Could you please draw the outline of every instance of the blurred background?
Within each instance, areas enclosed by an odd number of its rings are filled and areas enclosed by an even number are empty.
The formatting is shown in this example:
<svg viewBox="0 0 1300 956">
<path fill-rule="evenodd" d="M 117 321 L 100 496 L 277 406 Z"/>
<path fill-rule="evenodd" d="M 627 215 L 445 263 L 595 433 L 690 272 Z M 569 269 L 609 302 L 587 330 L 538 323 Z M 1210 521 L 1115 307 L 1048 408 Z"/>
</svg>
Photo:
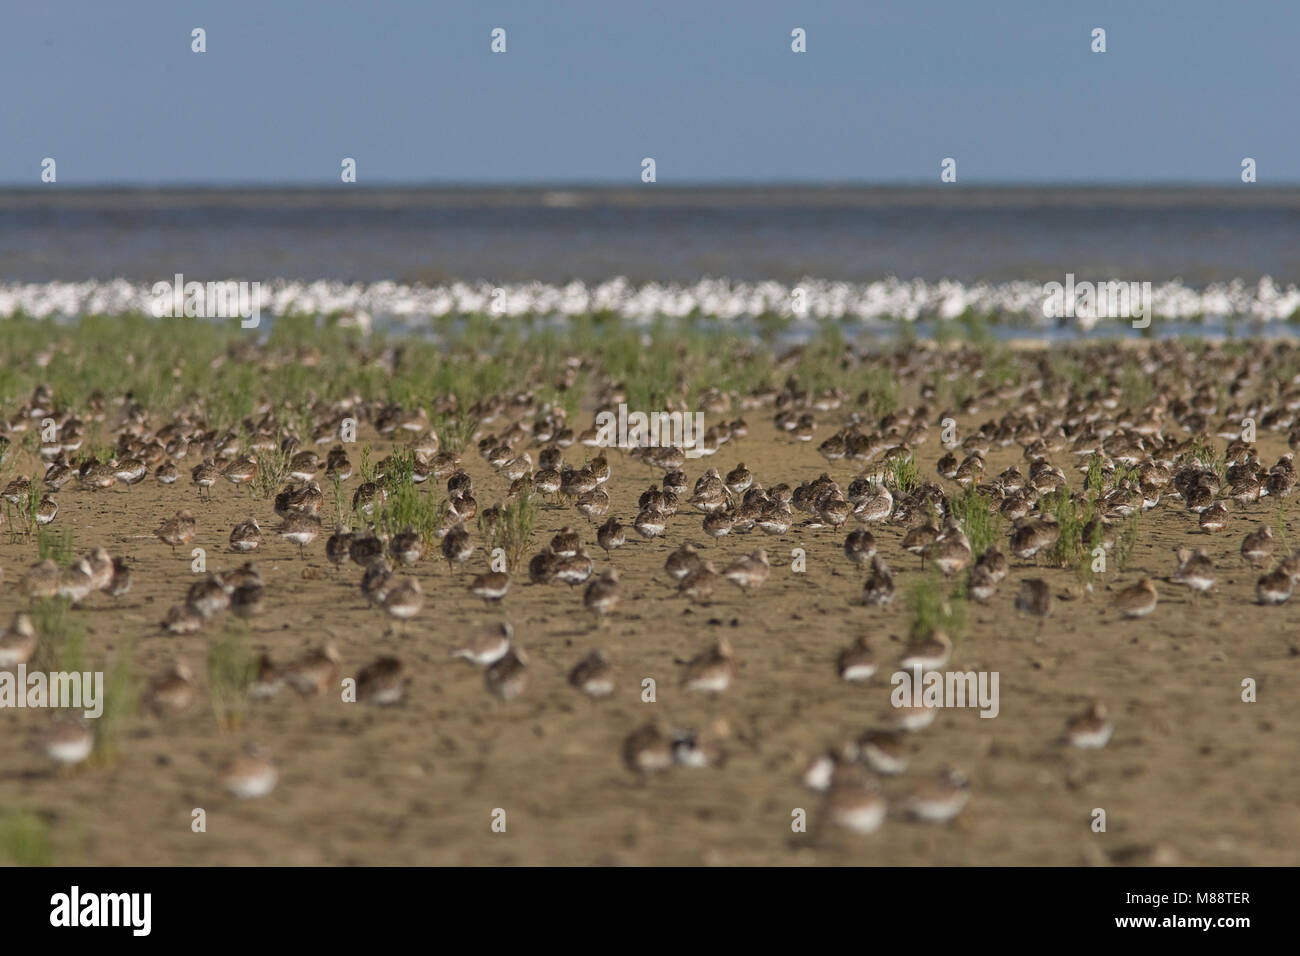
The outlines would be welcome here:
<svg viewBox="0 0 1300 956">
<path fill-rule="evenodd" d="M 1300 277 L 1300 124 L 1291 121 L 1300 90 L 1291 44 L 1300 26 L 1300 7 L 1275 2 L 1063 5 L 1032 2 L 867 5 L 847 2 L 600 3 L 252 2 L 140 2 L 121 7 L 80 0 L 9 0 L 0 32 L 0 282 L 154 281 L 180 271 L 196 277 L 444 283 L 454 280 L 692 282 L 709 275 L 749 281 L 951 279 L 967 290 L 985 283 L 1083 278 L 1175 282 L 1198 293 L 1214 283 L 1252 288 L 1266 275 L 1284 286 Z M 1255 160 L 1258 183 L 1241 182 L 1243 158 Z M 956 183 L 939 182 L 944 159 L 955 159 Z M 343 159 L 356 160 L 356 183 L 341 182 Z M 55 160 L 57 182 L 41 182 L 44 158 Z M 806 53 L 792 52 L 794 29 L 806 30 Z M 642 182 L 644 158 L 655 159 L 655 183 Z M 495 28 L 504 29 L 505 53 L 491 52 Z M 206 52 L 192 52 L 194 28 L 203 28 Z M 1105 53 L 1093 52 L 1095 27 L 1105 29 Z"/>
</svg>

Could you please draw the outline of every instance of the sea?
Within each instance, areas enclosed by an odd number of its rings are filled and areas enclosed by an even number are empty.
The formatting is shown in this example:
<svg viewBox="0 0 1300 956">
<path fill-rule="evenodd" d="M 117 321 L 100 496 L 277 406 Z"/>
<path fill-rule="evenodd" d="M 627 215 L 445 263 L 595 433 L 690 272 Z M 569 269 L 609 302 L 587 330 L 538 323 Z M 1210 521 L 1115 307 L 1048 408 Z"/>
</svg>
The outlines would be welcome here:
<svg viewBox="0 0 1300 956">
<path fill-rule="evenodd" d="M 1127 326 L 1108 314 L 1046 315 L 1044 290 L 1051 283 L 1148 283 L 1157 330 L 1170 334 L 1251 327 L 1286 333 L 1300 316 L 1300 190 L 1245 184 L 1234 187 L 899 187 L 795 186 L 591 188 L 563 186 L 516 188 L 356 187 L 326 188 L 29 189 L 0 191 L 0 317 L 20 313 L 68 321 L 85 314 L 148 310 L 159 282 L 257 281 L 264 312 L 273 316 L 289 309 L 353 316 L 364 324 L 414 327 L 440 317 L 475 312 L 559 318 L 599 310 L 639 321 L 681 315 L 741 323 L 772 314 L 800 322 L 937 323 L 978 312 L 1030 336 Z"/>
</svg>

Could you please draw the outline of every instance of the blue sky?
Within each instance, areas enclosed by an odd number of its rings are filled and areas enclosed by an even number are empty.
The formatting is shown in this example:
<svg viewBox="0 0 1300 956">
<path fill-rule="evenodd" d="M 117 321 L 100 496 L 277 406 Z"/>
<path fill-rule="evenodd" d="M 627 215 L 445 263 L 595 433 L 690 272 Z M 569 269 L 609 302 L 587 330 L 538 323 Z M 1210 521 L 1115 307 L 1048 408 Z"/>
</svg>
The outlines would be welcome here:
<svg viewBox="0 0 1300 956">
<path fill-rule="evenodd" d="M 1239 183 L 1241 158 L 1256 158 L 1260 184 L 1300 184 L 1300 75 L 1295 56 L 1300 4 L 1275 0 L 1068 3 L 1063 0 L 843 2 L 552 0 L 522 2 L 158 0 L 0 0 L 0 185 L 38 186 L 42 158 L 56 158 L 59 184 L 338 184 L 341 158 L 356 157 L 359 183 L 639 183 L 642 157 L 655 157 L 659 184 L 785 182 L 937 182 L 942 158 L 956 157 L 959 183 Z M 493 27 L 507 30 L 507 53 L 488 50 Z M 1107 29 L 1107 53 L 1090 52 L 1092 28 Z M 790 31 L 805 28 L 809 52 L 792 54 Z M 190 30 L 207 30 L 207 53 L 190 52 Z"/>
</svg>

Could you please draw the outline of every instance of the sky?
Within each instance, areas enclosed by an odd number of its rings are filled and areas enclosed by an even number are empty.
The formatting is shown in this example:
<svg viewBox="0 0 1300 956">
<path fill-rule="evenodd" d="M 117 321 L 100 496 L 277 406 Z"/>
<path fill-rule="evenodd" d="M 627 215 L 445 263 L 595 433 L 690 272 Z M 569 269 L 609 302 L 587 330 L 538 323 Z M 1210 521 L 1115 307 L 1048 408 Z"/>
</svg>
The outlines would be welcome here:
<svg viewBox="0 0 1300 956">
<path fill-rule="evenodd" d="M 526 0 L 522 2 L 407 0 L 120 0 L 0 0 L 0 186 L 41 187 L 42 160 L 54 158 L 59 185 L 327 185 L 339 183 L 342 159 L 355 158 L 358 184 L 639 184 L 647 156 L 660 184 L 845 183 L 938 183 L 943 159 L 954 158 L 958 183 L 1240 184 L 1243 157 L 1254 158 L 1259 184 L 1300 184 L 1300 75 L 1295 56 L 1300 3 L 1278 0 L 1121 0 L 1114 2 L 922 0 L 655 0 Z M 206 30 L 206 53 L 191 51 L 193 28 Z M 806 53 L 791 52 L 793 29 L 806 30 Z M 493 29 L 505 29 L 506 52 L 491 52 Z M 1091 52 L 1096 27 L 1106 30 L 1106 53 Z"/>
</svg>

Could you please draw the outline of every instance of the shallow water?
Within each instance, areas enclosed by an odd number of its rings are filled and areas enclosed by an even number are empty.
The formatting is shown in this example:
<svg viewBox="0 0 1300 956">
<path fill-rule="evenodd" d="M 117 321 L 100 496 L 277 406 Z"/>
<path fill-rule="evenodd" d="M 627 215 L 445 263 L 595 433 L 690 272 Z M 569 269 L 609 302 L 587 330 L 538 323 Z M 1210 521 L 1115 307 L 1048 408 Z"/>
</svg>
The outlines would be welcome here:
<svg viewBox="0 0 1300 956">
<path fill-rule="evenodd" d="M 930 281 L 947 278 L 963 283 L 1060 280 L 1069 271 L 1082 278 L 1125 278 L 1160 283 L 1177 279 L 1195 288 L 1236 279 L 1252 284 L 1266 274 L 1283 284 L 1300 280 L 1300 191 L 1239 186 L 1225 189 L 871 188 L 665 189 L 655 185 L 631 189 L 554 189 L 86 190 L 55 189 L 0 191 L 0 282 L 123 278 L 146 283 L 180 272 L 202 279 L 233 277 L 443 283 L 453 279 L 595 283 L 617 275 L 638 283 L 696 282 L 702 275 L 793 283 L 807 276 L 863 283 L 893 275 Z"/>
</svg>

